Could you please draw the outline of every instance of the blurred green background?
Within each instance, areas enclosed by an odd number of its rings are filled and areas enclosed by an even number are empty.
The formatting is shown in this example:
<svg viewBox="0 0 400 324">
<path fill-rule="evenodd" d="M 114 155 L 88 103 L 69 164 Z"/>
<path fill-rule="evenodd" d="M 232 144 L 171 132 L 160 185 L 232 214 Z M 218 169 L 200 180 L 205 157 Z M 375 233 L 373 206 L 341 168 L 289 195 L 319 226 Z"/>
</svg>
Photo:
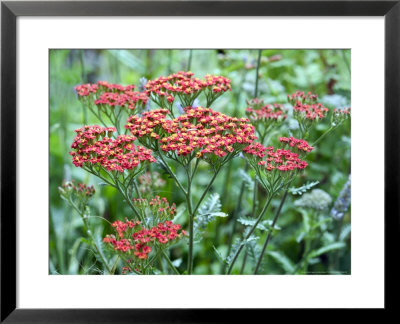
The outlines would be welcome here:
<svg viewBox="0 0 400 324">
<path fill-rule="evenodd" d="M 241 117 L 245 116 L 246 100 L 252 98 L 254 93 L 258 50 L 91 50 L 50 50 L 50 205 L 49 270 L 50 274 L 99 274 L 103 272 L 90 247 L 81 238 L 85 236 L 81 219 L 59 198 L 58 189 L 63 180 L 74 179 L 95 186 L 97 191 L 92 202 L 92 214 L 101 216 L 111 221 L 130 216 L 128 208 L 119 195 L 113 188 L 99 186 L 100 180 L 73 166 L 69 153 L 75 130 L 85 124 L 99 124 L 89 112 L 84 111 L 75 94 L 74 86 L 84 83 L 93 83 L 102 80 L 112 83 L 140 85 L 140 78 L 150 79 L 182 70 L 192 70 L 199 78 L 209 73 L 225 76 L 232 80 L 232 91 L 225 94 L 214 103 L 212 108 L 227 114 Z M 259 97 L 267 103 L 287 103 L 286 96 L 298 90 L 309 91 L 318 94 L 320 100 L 329 108 L 348 107 L 351 99 L 350 78 L 351 55 L 350 50 L 273 50 L 262 50 L 259 84 Z M 219 193 L 223 211 L 231 216 L 210 223 L 199 242 L 195 244 L 194 274 L 221 274 L 224 268 L 220 255 L 226 256 L 230 243 L 243 234 L 243 225 L 232 219 L 243 179 L 244 159 L 237 158 L 232 161 L 232 165 L 221 172 L 209 193 Z M 324 189 L 335 202 L 350 174 L 350 121 L 347 121 L 322 141 L 308 159 L 309 166 L 304 174 L 296 180 L 295 187 L 302 186 L 307 182 L 320 181 L 314 188 Z M 263 273 L 281 274 L 292 273 L 302 258 L 305 243 L 302 237 L 310 212 L 293 205 L 300 195 L 290 195 L 282 211 L 282 215 L 278 222 L 280 229 L 269 244 L 268 251 L 279 251 L 279 254 L 270 253 L 264 259 Z M 335 273 L 350 273 L 350 210 L 341 221 L 330 219 L 316 235 L 314 243 L 317 250 L 340 240 L 345 243 L 343 248 L 323 251 L 310 262 L 308 272 Z M 167 198 L 183 208 L 185 199 L 159 167 L 154 167 L 168 183 L 154 193 Z M 180 270 L 185 269 L 187 248 L 184 240 L 171 248 L 171 258 Z M 209 179 L 207 164 L 200 167 L 193 194 L 194 200 L 198 199 Z M 236 217 L 250 215 L 253 195 L 251 186 L 246 186 L 241 209 Z M 93 217 L 91 223 L 99 242 L 105 234 L 112 232 L 108 224 L 99 218 Z M 328 118 L 316 126 L 310 138 L 316 140 L 330 125 Z M 278 136 L 287 136 L 292 124 L 287 120 Z M 253 266 L 249 260 L 242 272 L 250 274 Z M 179 221 L 186 229 L 187 221 L 183 210 Z M 319 213 L 321 217 L 328 219 L 332 203 L 329 209 Z M 261 247 L 266 234 L 261 232 L 257 250 Z M 233 273 L 240 273 L 240 259 Z M 229 236 L 234 227 L 236 233 L 233 239 Z M 272 204 L 275 208 L 280 203 L 277 198 Z M 260 190 L 258 194 L 262 202 L 264 193 Z M 268 218 L 272 218 L 273 212 L 269 211 Z"/>
</svg>

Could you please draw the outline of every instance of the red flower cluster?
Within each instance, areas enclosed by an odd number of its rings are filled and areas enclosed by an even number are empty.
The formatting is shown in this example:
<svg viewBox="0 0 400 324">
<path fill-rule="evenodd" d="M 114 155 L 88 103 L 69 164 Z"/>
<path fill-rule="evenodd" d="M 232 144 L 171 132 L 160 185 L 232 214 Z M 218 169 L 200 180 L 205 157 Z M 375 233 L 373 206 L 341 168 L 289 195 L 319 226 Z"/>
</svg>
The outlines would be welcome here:
<svg viewBox="0 0 400 324">
<path fill-rule="evenodd" d="M 153 93 L 159 96 L 165 96 L 170 103 L 174 100 L 173 94 L 183 93 L 184 94 L 192 94 L 200 91 L 206 88 L 210 88 L 214 92 L 225 92 L 231 89 L 230 80 L 222 76 L 206 75 L 202 81 L 202 79 L 193 77 L 194 73 L 190 72 L 179 71 L 166 77 L 162 76 L 157 79 L 148 81 L 148 82 L 145 86 L 147 94 L 149 95 Z"/>
<path fill-rule="evenodd" d="M 194 101 L 202 91 L 206 91 L 207 101 L 210 102 L 214 101 L 219 95 L 231 89 L 231 81 L 225 77 L 212 75 L 206 75 L 203 80 L 194 76 L 192 72 L 179 71 L 166 77 L 162 76 L 154 80 L 150 80 L 145 86 L 146 92 L 160 107 L 168 107 L 172 110 L 172 104 L 177 95 L 184 106 L 192 106 Z"/>
<path fill-rule="evenodd" d="M 121 92 L 119 93 L 130 91 L 134 89 L 136 85 L 130 85 L 124 86 L 117 84 L 109 84 L 108 82 L 104 81 L 98 81 L 97 84 L 84 84 L 76 86 L 75 89 L 79 97 L 85 97 L 90 95 L 91 94 L 95 94 L 99 91 L 100 92 Z"/>
<path fill-rule="evenodd" d="M 263 105 L 259 108 L 255 108 L 251 107 L 246 108 L 246 113 L 250 120 L 254 121 L 263 120 L 263 121 L 268 120 L 279 120 L 286 119 L 287 117 L 283 110 L 283 105 L 281 104 L 266 104 L 268 105 Z"/>
<path fill-rule="evenodd" d="M 174 153 L 178 156 L 186 156 L 195 153 L 198 158 L 202 157 L 207 158 L 208 155 L 215 155 L 219 157 L 223 157 L 229 153 L 237 153 L 245 146 L 252 143 L 256 137 L 254 133 L 254 126 L 252 126 L 247 118 L 238 118 L 228 116 L 219 112 L 214 111 L 210 108 L 196 107 L 198 108 L 186 107 L 185 114 L 171 120 L 166 119 L 166 110 L 157 110 L 144 113 L 142 117 L 132 116 L 128 119 L 128 124 L 125 126 L 130 130 L 132 134 L 141 137 L 148 135 L 153 139 L 161 144 L 161 149 L 165 152 L 169 152 Z"/>
<path fill-rule="evenodd" d="M 96 93 L 98 89 L 98 85 L 96 84 L 83 84 L 75 87 L 75 89 L 79 97 L 85 97 L 92 93 Z"/>
<path fill-rule="evenodd" d="M 105 81 L 98 81 L 97 83 L 100 89 L 101 90 L 113 92 L 123 92 L 130 91 L 134 89 L 135 89 L 135 85 L 131 84 L 131 85 L 124 86 L 117 84 L 111 84 Z"/>
<path fill-rule="evenodd" d="M 118 234 L 120 238 L 124 238 L 124 233 L 129 229 L 131 229 L 140 224 L 140 221 L 132 221 L 134 220 L 128 221 L 126 217 L 125 220 L 125 222 L 118 220 L 112 223 L 112 227 L 114 227 Z"/>
<path fill-rule="evenodd" d="M 75 151 L 69 152 L 73 159 L 73 164 L 77 167 L 81 167 L 87 164 L 100 165 L 110 171 L 115 170 L 121 172 L 135 168 L 143 161 L 152 162 L 156 162 L 155 158 L 151 155 L 152 151 L 141 146 L 136 146 L 133 144 L 137 137 L 126 135 L 120 135 L 115 139 L 110 138 L 111 134 L 116 130 L 113 127 L 105 128 L 96 125 L 94 126 L 86 126 L 76 130 L 77 135 L 71 147 Z"/>
<path fill-rule="evenodd" d="M 287 96 L 288 97 L 288 101 L 293 105 L 297 104 L 298 103 L 307 103 L 311 104 L 312 103 L 316 103 L 318 99 L 318 97 L 316 94 L 312 94 L 311 92 L 306 93 L 302 91 L 297 90 L 296 92 L 292 94 Z"/>
<path fill-rule="evenodd" d="M 169 110 L 167 109 L 157 109 L 142 113 L 142 116 L 134 115 L 129 117 L 125 126 L 126 129 L 130 129 L 131 134 L 140 138 L 150 134 L 150 139 L 159 139 L 160 137 L 158 133 L 161 133 L 163 129 L 168 129 L 168 125 L 166 125 L 171 123 L 171 121 L 166 119 L 167 114 L 168 116 Z"/>
<path fill-rule="evenodd" d="M 265 146 L 258 142 L 254 142 L 254 143 L 250 145 L 243 149 L 243 152 L 250 155 L 257 157 L 261 159 L 265 157 L 265 152 L 267 148 Z"/>
<path fill-rule="evenodd" d="M 298 154 L 293 152 L 289 150 L 281 149 L 275 149 L 273 146 L 265 147 L 259 143 L 254 143 L 243 150 L 244 152 L 250 160 L 261 166 L 265 166 L 265 169 L 270 172 L 276 170 L 283 171 L 287 171 L 304 170 L 308 165 L 306 161 L 300 159 Z M 308 144 L 304 141 L 305 143 L 301 142 L 303 146 L 307 145 L 308 149 Z"/>
<path fill-rule="evenodd" d="M 320 119 L 324 118 L 329 111 L 329 109 L 325 107 L 320 103 L 312 104 L 303 104 L 298 101 L 294 106 L 293 109 L 294 109 L 294 113 L 300 114 L 300 117 L 307 119 L 311 121 Z"/>
<path fill-rule="evenodd" d="M 104 243 L 110 244 L 115 251 L 120 251 L 128 254 L 133 249 L 133 255 L 142 260 L 148 258 L 148 254 L 153 250 L 149 243 L 158 243 L 165 245 L 186 235 L 185 231 L 181 229 L 181 225 L 172 223 L 171 221 L 166 221 L 163 223 L 159 223 L 155 226 L 149 229 L 141 226 L 139 221 L 129 221 L 125 218 L 125 222 L 119 221 L 115 221 L 112 225 L 116 230 L 119 236 L 111 235 L 107 235 L 103 240 Z"/>
<path fill-rule="evenodd" d="M 308 142 L 302 139 L 297 139 L 293 137 L 288 138 L 286 137 L 281 137 L 279 138 L 280 142 L 287 144 L 291 147 L 298 150 L 301 153 L 307 153 L 311 152 L 314 148 L 308 144 Z"/>
<path fill-rule="evenodd" d="M 97 105 L 105 105 L 113 107 L 116 106 L 120 106 L 122 107 L 127 106 L 130 110 L 134 110 L 138 103 L 141 107 L 146 104 L 149 98 L 145 93 L 139 92 L 126 91 L 122 93 L 114 92 L 105 92 L 100 95 L 98 99 L 93 102 Z"/>
<path fill-rule="evenodd" d="M 159 223 L 155 226 L 148 230 L 148 229 L 144 228 L 141 230 L 132 234 L 132 237 L 135 242 L 145 243 L 157 241 L 163 245 L 169 242 L 182 237 L 182 235 L 186 235 L 186 231 L 181 230 L 181 224 L 175 224 L 171 221 L 168 220 L 163 223 Z"/>
</svg>

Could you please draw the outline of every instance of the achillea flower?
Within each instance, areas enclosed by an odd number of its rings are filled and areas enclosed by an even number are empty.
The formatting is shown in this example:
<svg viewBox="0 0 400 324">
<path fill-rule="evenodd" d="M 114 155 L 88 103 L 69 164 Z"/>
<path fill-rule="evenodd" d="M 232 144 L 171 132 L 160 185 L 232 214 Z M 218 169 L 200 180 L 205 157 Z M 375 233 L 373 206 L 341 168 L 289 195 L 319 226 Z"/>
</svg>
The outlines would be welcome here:
<svg viewBox="0 0 400 324">
<path fill-rule="evenodd" d="M 159 145 L 162 151 L 168 153 L 169 157 L 177 160 L 181 157 L 184 164 L 185 156 L 189 162 L 194 157 L 201 158 L 211 163 L 215 163 L 215 158 L 234 156 L 256 139 L 254 132 L 254 126 L 250 124 L 248 118 L 241 118 L 231 117 L 221 113 L 214 111 L 210 108 L 199 107 L 195 108 L 189 107 L 185 107 L 185 114 L 171 120 L 166 119 L 166 110 L 161 109 L 144 113 L 142 117 L 132 116 L 128 119 L 128 123 L 125 127 L 130 130 L 133 135 L 138 136 L 139 140 L 145 145 L 154 149 Z"/>
<path fill-rule="evenodd" d="M 85 126 L 75 131 L 77 134 L 71 147 L 75 151 L 69 152 L 73 160 L 73 164 L 77 167 L 83 167 L 100 166 L 109 171 L 117 171 L 122 173 L 125 170 L 129 170 L 137 168 L 140 163 L 149 162 L 156 162 L 155 158 L 151 155 L 152 151 L 141 146 L 135 146 L 134 143 L 136 137 L 128 135 L 120 135 L 115 139 L 110 137 L 116 128 L 111 127 L 107 128 L 95 125 L 96 126 Z"/>
<path fill-rule="evenodd" d="M 94 101 L 95 105 L 102 107 L 102 108 L 106 106 L 113 107 L 117 106 L 124 107 L 129 108 L 127 109 L 133 110 L 139 106 L 139 110 L 143 108 L 146 104 L 149 99 L 145 93 L 139 92 L 135 92 L 127 91 L 122 93 L 114 92 L 105 92 L 100 95 L 98 99 Z"/>
<path fill-rule="evenodd" d="M 116 234 L 107 235 L 103 240 L 110 248 L 117 252 L 124 253 L 125 255 L 133 258 L 130 263 L 138 263 L 139 265 L 144 261 L 148 259 L 148 255 L 152 252 L 154 247 L 161 249 L 165 248 L 170 244 L 175 242 L 185 236 L 186 232 L 181 229 L 181 225 L 175 224 L 171 221 L 160 222 L 155 226 L 148 229 L 138 221 L 125 219 L 125 222 L 117 220 L 111 226 L 116 229 Z"/>
<path fill-rule="evenodd" d="M 124 86 L 117 84 L 111 84 L 106 81 L 98 81 L 97 84 L 100 90 L 106 91 L 117 92 L 124 92 L 133 90 L 135 87 L 136 86 L 132 84 L 130 85 Z"/>
<path fill-rule="evenodd" d="M 305 104 L 298 102 L 293 106 L 294 112 L 294 116 L 302 119 L 306 119 L 312 121 L 322 119 L 326 116 L 329 111 L 329 109 L 325 107 L 320 103 L 310 104 Z"/>
<path fill-rule="evenodd" d="M 98 85 L 96 84 L 83 84 L 75 87 L 78 97 L 85 97 L 90 95 L 96 93 L 98 89 Z"/>
<path fill-rule="evenodd" d="M 318 97 L 316 94 L 312 94 L 311 92 L 306 93 L 302 91 L 297 90 L 296 92 L 292 94 L 287 96 L 288 98 L 288 100 L 293 106 L 297 104 L 306 104 L 304 103 L 311 104 L 316 103 L 318 99 Z"/>
<path fill-rule="evenodd" d="M 126 92 L 131 91 L 135 88 L 135 85 L 130 85 L 124 86 L 117 84 L 109 84 L 108 82 L 104 81 L 99 81 L 95 84 L 84 84 L 76 86 L 75 89 L 77 93 L 78 97 L 84 97 L 88 96 L 92 94 L 100 94 L 104 92 L 118 93 L 122 93 Z"/>
<path fill-rule="evenodd" d="M 117 106 L 131 110 L 142 110 L 146 105 L 149 99 L 145 92 L 132 91 L 135 89 L 135 84 L 124 86 L 117 84 L 111 84 L 105 81 L 99 81 L 95 84 L 84 84 L 75 87 L 78 97 L 78 98 L 91 107 L 92 102 L 100 109 L 113 108 Z"/>
<path fill-rule="evenodd" d="M 264 104 L 264 101 L 257 98 L 248 101 L 247 102 L 249 106 L 246 110 L 246 114 L 250 120 L 255 126 L 261 142 L 263 143 L 266 136 L 273 126 L 279 126 L 287 117 L 286 112 L 282 104 Z"/>
<path fill-rule="evenodd" d="M 206 75 L 203 80 L 194 76 L 193 72 L 189 71 L 188 72 L 180 71 L 166 77 L 162 76 L 154 80 L 149 80 L 145 86 L 146 92 L 148 96 L 161 107 L 167 107 L 172 113 L 173 102 L 177 96 L 184 106 L 192 106 L 195 99 L 203 92 L 205 92 L 208 106 L 218 97 L 223 93 L 231 89 L 230 80 L 222 76 Z"/>
<path fill-rule="evenodd" d="M 281 143 L 287 144 L 287 145 L 301 154 L 307 153 L 311 152 L 314 148 L 308 144 L 308 142 L 302 139 L 297 139 L 293 137 L 288 137 L 290 138 L 284 137 L 280 137 L 279 139 Z"/>
<path fill-rule="evenodd" d="M 265 122 L 269 120 L 283 120 L 287 118 L 287 116 L 285 113 L 283 104 L 265 104 L 263 100 L 258 98 L 254 98 L 247 101 L 248 107 L 246 110 L 246 114 L 251 121 L 255 121 L 261 120 Z"/>
<path fill-rule="evenodd" d="M 280 149 L 281 148 L 276 149 L 272 146 L 266 147 L 259 143 L 254 143 L 243 149 L 244 154 L 250 164 L 255 170 L 260 181 L 264 187 L 266 189 L 270 192 L 276 192 L 295 175 L 299 172 L 303 171 L 308 165 L 308 163 L 300 158 L 298 153 L 295 153 L 290 150 Z"/>
</svg>

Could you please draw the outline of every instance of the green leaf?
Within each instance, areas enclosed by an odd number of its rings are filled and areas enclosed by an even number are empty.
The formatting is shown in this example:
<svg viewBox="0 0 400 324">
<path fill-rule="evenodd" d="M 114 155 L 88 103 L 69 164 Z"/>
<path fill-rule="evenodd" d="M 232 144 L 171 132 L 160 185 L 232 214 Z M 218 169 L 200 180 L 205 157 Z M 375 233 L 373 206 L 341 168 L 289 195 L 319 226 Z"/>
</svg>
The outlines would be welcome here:
<svg viewBox="0 0 400 324">
<path fill-rule="evenodd" d="M 350 234 L 351 232 L 351 226 L 350 224 L 346 224 L 341 231 L 340 235 L 339 236 L 339 241 L 345 241 Z"/>
<path fill-rule="evenodd" d="M 226 258 L 227 263 L 230 264 L 232 261 L 234 256 L 240 247 L 244 245 L 245 246 L 249 245 L 251 242 L 256 241 L 260 238 L 259 237 L 251 236 L 246 240 L 243 240 L 243 241 L 239 238 L 236 239 L 235 242 L 232 247 L 230 255 Z"/>
<path fill-rule="evenodd" d="M 195 240 L 198 241 L 204 230 L 210 222 L 214 221 L 216 217 L 225 217 L 229 216 L 225 213 L 221 212 L 221 206 L 220 197 L 218 193 L 214 193 L 209 196 L 209 198 L 203 202 L 199 208 L 196 216 L 194 222 L 194 226 Z"/>
<path fill-rule="evenodd" d="M 293 262 L 282 252 L 272 251 L 267 251 L 266 253 L 274 259 L 282 268 L 287 274 L 291 274 L 295 272 L 295 266 Z"/>
<path fill-rule="evenodd" d="M 316 181 L 312 182 L 308 182 L 304 185 L 298 188 L 292 187 L 288 191 L 294 195 L 301 195 L 309 190 L 313 187 L 320 183 L 318 182 L 320 181 Z"/>
<path fill-rule="evenodd" d="M 276 225 L 272 228 L 272 220 L 266 220 L 262 222 L 261 222 L 257 225 L 257 229 L 267 232 L 271 230 L 271 229 L 274 231 L 278 231 L 281 229 L 280 227 Z M 237 221 L 246 226 L 254 226 L 254 225 L 256 222 L 256 220 L 254 219 L 243 217 L 242 217 L 237 220 Z"/>
<path fill-rule="evenodd" d="M 213 245 L 213 248 L 217 256 L 217 257 L 222 263 L 227 264 L 228 264 L 227 259 L 228 258 L 225 258 L 217 248 Z"/>
<path fill-rule="evenodd" d="M 314 258 L 321 255 L 331 251 L 337 250 L 346 247 L 346 244 L 342 242 L 336 242 L 323 247 L 317 250 L 311 251 L 311 252 L 308 257 L 310 258 Z"/>
<path fill-rule="evenodd" d="M 251 178 L 249 174 L 242 169 L 240 169 L 239 172 L 240 175 L 247 188 L 253 190 L 254 186 L 254 182 L 252 178 Z"/>
</svg>

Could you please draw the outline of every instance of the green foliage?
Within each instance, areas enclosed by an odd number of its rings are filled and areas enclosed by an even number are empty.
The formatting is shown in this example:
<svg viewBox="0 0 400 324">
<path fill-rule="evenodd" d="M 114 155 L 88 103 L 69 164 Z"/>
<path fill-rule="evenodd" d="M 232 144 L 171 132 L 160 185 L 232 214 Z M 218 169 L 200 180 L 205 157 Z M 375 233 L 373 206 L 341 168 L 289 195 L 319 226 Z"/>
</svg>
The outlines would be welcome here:
<svg viewBox="0 0 400 324">
<path fill-rule="evenodd" d="M 110 222 L 135 217 L 117 190 L 79 168 L 75 168 L 68 153 L 77 128 L 99 123 L 92 114 L 84 110 L 75 95 L 73 87 L 79 84 L 104 80 L 114 83 L 139 85 L 141 77 L 149 79 L 186 69 L 190 50 L 50 50 L 50 122 L 49 131 L 50 165 L 49 274 L 105 274 L 108 266 L 111 273 L 121 274 L 121 262 L 107 253 L 101 240 L 106 234 L 112 232 Z M 270 242 L 264 257 L 260 274 L 281 274 L 304 273 L 306 259 L 308 272 L 339 273 L 350 273 L 351 214 L 349 210 L 341 221 L 330 220 L 329 211 L 317 213 L 294 206 L 294 199 L 317 186 L 333 197 L 337 197 L 347 180 L 351 165 L 350 120 L 346 120 L 321 141 L 307 157 L 308 167 L 293 183 Z M 244 158 L 235 158 L 219 174 L 210 191 L 221 194 L 210 194 L 201 205 L 195 219 L 196 241 L 194 255 L 196 274 L 220 274 L 231 261 L 234 251 L 245 244 L 234 271 L 239 273 L 246 250 L 248 261 L 243 273 L 252 273 L 271 226 L 271 221 L 280 202 L 281 194 L 275 196 L 254 237 L 243 243 L 243 231 L 254 224 L 251 214 L 253 207 L 254 174 L 246 169 Z M 351 50 L 298 50 L 265 49 L 262 54 L 259 76 L 259 96 L 267 103 L 287 103 L 287 95 L 297 90 L 312 91 L 330 109 L 348 107 L 351 103 Z M 232 80 L 232 91 L 215 101 L 212 109 L 238 117 L 245 117 L 246 100 L 253 98 L 255 83 L 255 66 L 258 50 L 192 50 L 191 70 L 200 78 L 208 73 L 224 75 Z M 58 188 L 64 180 L 74 179 L 94 186 L 97 192 L 91 203 L 90 227 L 100 252 L 94 249 L 81 217 L 59 197 Z M 187 230 L 189 224 L 182 194 L 160 163 L 155 163 L 152 170 L 159 172 L 167 183 L 163 188 L 157 188 L 151 193 L 166 198 L 178 206 L 178 213 L 175 219 Z M 198 200 L 210 180 L 210 170 L 206 164 L 200 163 L 192 192 L 194 205 Z M 187 243 L 183 240 L 169 249 L 172 262 L 183 274 L 187 258 Z M 296 126 L 288 120 L 281 127 L 267 135 L 265 145 L 276 145 L 280 136 L 290 136 Z M 310 131 L 309 137 L 311 144 L 331 127 L 329 117 Z M 260 186 L 256 191 L 259 211 L 266 199 L 266 194 Z M 242 181 L 245 186 L 239 212 L 235 214 Z M 173 170 L 179 178 L 184 178 L 185 170 L 178 167 Z M 109 261 L 106 267 L 101 261 L 102 257 Z M 233 242 L 229 255 L 227 255 L 229 242 Z M 269 59 L 279 54 L 280 60 Z M 309 243 L 308 257 L 304 252 Z"/>
<path fill-rule="evenodd" d="M 312 182 L 308 182 L 304 185 L 300 187 L 296 188 L 294 187 L 292 187 L 288 190 L 294 195 L 301 195 L 309 190 L 318 184 L 319 184 L 319 181 L 316 181 Z"/>
<path fill-rule="evenodd" d="M 342 242 L 335 242 L 337 243 L 333 243 L 326 246 L 324 246 L 317 250 L 311 251 L 309 258 L 314 258 L 326 253 L 346 247 L 346 244 Z"/>
<path fill-rule="evenodd" d="M 200 240 L 202 234 L 207 227 L 209 223 L 210 223 L 216 219 L 216 217 L 225 217 L 229 216 L 225 213 L 221 212 L 221 208 L 220 195 L 217 193 L 212 193 L 207 200 L 202 203 L 199 208 L 194 222 L 194 231 L 196 240 Z"/>
</svg>

